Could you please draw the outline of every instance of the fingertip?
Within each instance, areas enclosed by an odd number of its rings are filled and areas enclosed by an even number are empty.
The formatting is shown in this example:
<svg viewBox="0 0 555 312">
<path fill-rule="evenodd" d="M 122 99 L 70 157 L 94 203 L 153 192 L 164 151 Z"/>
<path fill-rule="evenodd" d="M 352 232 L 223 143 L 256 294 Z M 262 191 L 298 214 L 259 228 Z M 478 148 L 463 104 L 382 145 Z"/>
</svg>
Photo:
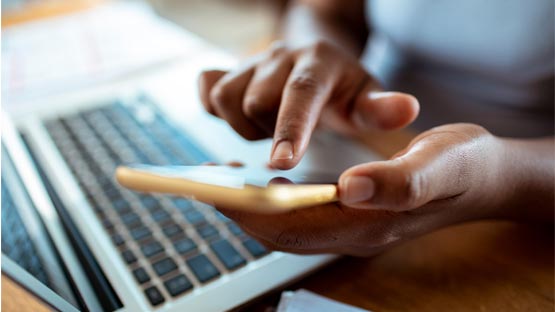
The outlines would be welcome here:
<svg viewBox="0 0 555 312">
<path fill-rule="evenodd" d="M 403 158 L 399 159 L 370 162 L 352 167 L 346 170 L 339 179 L 339 187 L 340 199 L 345 200 L 342 196 L 342 192 L 346 193 L 345 203 L 352 207 L 380 210 L 397 211 L 403 211 L 415 208 L 424 203 L 428 195 L 425 185 L 429 182 L 421 174 L 425 166 L 420 159 Z M 363 177 L 369 180 L 358 179 L 354 180 L 350 177 Z M 370 196 L 365 199 L 362 195 L 365 193 Z"/>
<path fill-rule="evenodd" d="M 402 128 L 408 125 L 414 121 L 418 115 L 420 106 L 418 100 L 413 96 L 409 94 L 398 92 L 379 92 L 371 91 L 366 94 L 361 102 L 357 106 L 354 112 L 353 120 L 356 126 L 363 129 L 372 127 L 384 130 L 393 130 Z"/>
<path fill-rule="evenodd" d="M 397 92 L 382 92 L 380 93 L 371 93 L 369 97 L 378 106 L 379 112 L 377 123 L 378 127 L 384 130 L 392 130 L 402 128 L 406 126 L 416 119 L 419 111 L 419 102 L 415 97 L 409 94 Z"/>
<path fill-rule="evenodd" d="M 420 105 L 418 99 L 414 96 L 410 94 L 404 93 L 396 93 L 395 96 L 397 99 L 393 105 L 398 105 L 397 110 L 403 113 L 398 114 L 397 127 L 404 127 L 408 125 L 414 121 L 417 117 L 419 113 L 420 109 Z"/>
<path fill-rule="evenodd" d="M 272 159 L 270 164 L 272 168 L 272 169 L 287 170 L 294 168 L 297 164 L 297 162 L 292 160 L 278 160 Z"/>
<path fill-rule="evenodd" d="M 383 177 L 379 174 L 389 162 L 385 161 L 375 161 L 354 166 L 344 171 L 339 178 L 338 183 L 339 200 L 350 207 L 365 209 L 379 209 L 384 208 L 378 204 L 383 181 Z"/>
<path fill-rule="evenodd" d="M 339 197 L 342 202 L 346 204 L 356 204 L 369 201 L 373 196 L 375 192 L 375 182 L 370 177 L 362 175 L 347 175 L 341 177 L 338 184 L 339 188 Z"/>
<path fill-rule="evenodd" d="M 279 131 L 276 138 L 274 136 L 274 144 L 272 148 L 270 158 L 270 162 L 271 166 L 277 169 L 286 170 L 294 168 L 301 160 L 305 152 L 306 148 L 308 144 L 307 139 L 295 140 L 286 135 L 285 138 Z"/>
</svg>

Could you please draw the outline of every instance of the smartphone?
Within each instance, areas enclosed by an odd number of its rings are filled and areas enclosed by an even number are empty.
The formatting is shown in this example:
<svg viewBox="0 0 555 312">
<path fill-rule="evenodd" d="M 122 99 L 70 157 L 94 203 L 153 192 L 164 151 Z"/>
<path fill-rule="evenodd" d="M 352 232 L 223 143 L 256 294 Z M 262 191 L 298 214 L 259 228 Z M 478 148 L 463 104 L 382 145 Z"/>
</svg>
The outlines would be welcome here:
<svg viewBox="0 0 555 312">
<path fill-rule="evenodd" d="M 190 198 L 220 207 L 237 210 L 261 213 L 276 213 L 334 202 L 338 200 L 336 183 L 339 175 L 324 173 L 301 171 L 284 171 L 265 168 L 218 166 L 167 166 L 131 165 L 118 167 L 116 171 L 116 179 L 122 186 L 140 192 L 170 194 Z"/>
</svg>

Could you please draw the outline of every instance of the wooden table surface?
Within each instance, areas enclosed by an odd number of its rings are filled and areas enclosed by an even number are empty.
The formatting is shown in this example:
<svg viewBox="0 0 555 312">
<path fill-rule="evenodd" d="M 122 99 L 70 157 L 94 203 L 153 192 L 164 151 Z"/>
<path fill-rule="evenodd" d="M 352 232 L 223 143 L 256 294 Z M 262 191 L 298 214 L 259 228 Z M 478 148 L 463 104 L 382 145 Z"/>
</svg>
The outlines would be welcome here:
<svg viewBox="0 0 555 312">
<path fill-rule="evenodd" d="M 553 229 L 499 222 L 481 222 L 447 228 L 401 245 L 371 259 L 355 258 L 345 258 L 295 285 L 342 302 L 375 311 L 554 311 Z"/>
</svg>

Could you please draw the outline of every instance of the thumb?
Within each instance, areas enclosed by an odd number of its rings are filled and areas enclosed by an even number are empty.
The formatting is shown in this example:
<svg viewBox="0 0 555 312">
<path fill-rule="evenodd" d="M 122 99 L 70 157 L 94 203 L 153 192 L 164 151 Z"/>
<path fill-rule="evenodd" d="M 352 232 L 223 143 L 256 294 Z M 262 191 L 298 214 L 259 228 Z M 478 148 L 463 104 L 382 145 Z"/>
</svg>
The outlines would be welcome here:
<svg viewBox="0 0 555 312">
<path fill-rule="evenodd" d="M 413 96 L 405 93 L 397 92 L 386 92 L 376 90 L 374 83 L 369 83 L 357 97 L 355 101 L 351 115 L 351 119 L 355 127 L 360 130 L 366 130 L 376 128 L 383 130 L 393 130 L 403 128 L 415 120 L 419 112 L 419 101 Z"/>
<path fill-rule="evenodd" d="M 358 208 L 381 209 L 395 211 L 402 211 L 416 208 L 436 199 L 445 199 L 461 194 L 469 188 L 469 166 L 464 155 L 467 151 L 465 147 L 432 135 L 411 144 L 401 156 L 387 161 L 379 161 L 362 164 L 346 170 L 339 179 L 339 195 L 342 202 L 350 206 Z"/>
</svg>

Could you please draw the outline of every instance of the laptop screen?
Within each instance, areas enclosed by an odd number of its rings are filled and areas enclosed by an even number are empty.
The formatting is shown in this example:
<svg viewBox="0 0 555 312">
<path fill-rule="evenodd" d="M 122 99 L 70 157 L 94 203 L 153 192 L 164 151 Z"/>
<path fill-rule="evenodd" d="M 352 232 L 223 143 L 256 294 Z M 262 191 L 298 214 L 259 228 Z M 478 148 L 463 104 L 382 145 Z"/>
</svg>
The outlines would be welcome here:
<svg viewBox="0 0 555 312">
<path fill-rule="evenodd" d="M 2 224 L 1 231 L 1 244 L 2 256 L 8 258 L 17 265 L 18 269 L 7 272 L 7 268 L 3 263 L 2 270 L 20 283 L 24 280 L 33 283 L 38 281 L 71 304 L 77 306 L 76 301 L 55 249 L 52 244 L 43 224 L 18 176 L 3 145 L 2 147 L 1 197 L 1 220 Z M 25 274 L 21 274 L 22 269 L 35 278 L 35 282 Z M 15 275 L 26 275 L 22 280 L 22 276 L 12 276 Z M 31 288 L 27 285 L 22 285 Z"/>
</svg>

